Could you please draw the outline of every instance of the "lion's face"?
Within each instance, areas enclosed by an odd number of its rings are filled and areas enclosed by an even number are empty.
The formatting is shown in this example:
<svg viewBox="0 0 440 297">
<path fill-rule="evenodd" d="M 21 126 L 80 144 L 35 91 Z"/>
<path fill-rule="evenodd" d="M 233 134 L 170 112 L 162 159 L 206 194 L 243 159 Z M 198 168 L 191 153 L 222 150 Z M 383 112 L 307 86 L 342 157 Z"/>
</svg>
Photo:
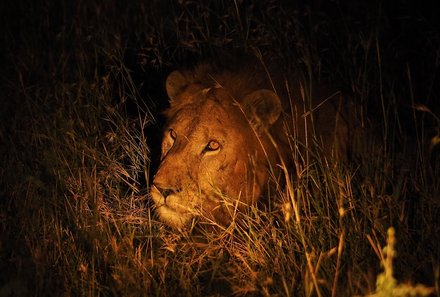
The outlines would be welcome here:
<svg viewBox="0 0 440 297">
<path fill-rule="evenodd" d="M 222 224 L 228 224 L 235 212 L 256 201 L 264 189 L 268 178 L 266 169 L 267 161 L 263 147 L 260 132 L 277 120 L 280 110 L 278 99 L 275 94 L 267 90 L 256 91 L 242 99 L 234 98 L 223 88 L 205 88 L 188 82 L 180 71 L 171 74 L 167 81 L 167 91 L 171 101 L 171 107 L 166 113 L 168 121 L 164 130 L 162 149 L 162 158 L 160 166 L 154 178 L 151 190 L 151 195 L 161 220 L 172 227 L 181 228 L 187 225 L 196 217 Z"/>
</svg>

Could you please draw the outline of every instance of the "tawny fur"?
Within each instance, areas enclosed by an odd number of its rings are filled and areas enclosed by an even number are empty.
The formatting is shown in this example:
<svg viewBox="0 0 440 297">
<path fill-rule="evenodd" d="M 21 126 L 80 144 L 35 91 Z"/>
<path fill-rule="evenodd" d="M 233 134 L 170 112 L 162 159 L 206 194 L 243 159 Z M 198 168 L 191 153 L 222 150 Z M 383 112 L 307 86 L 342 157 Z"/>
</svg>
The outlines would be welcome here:
<svg viewBox="0 0 440 297">
<path fill-rule="evenodd" d="M 168 77 L 166 85 L 171 107 L 165 112 L 167 120 L 162 148 L 162 162 L 154 178 L 151 194 L 160 218 L 165 223 L 176 228 L 184 228 L 195 218 L 225 225 L 231 222 L 235 214 L 258 200 L 265 191 L 277 165 L 292 166 L 294 156 L 299 156 L 307 150 L 313 150 L 330 160 L 344 158 L 350 145 L 351 134 L 349 101 L 344 99 L 340 93 L 322 88 L 311 88 L 294 75 L 282 76 L 279 71 L 273 71 L 260 60 L 242 60 L 231 63 L 215 64 L 202 64 L 194 69 L 174 72 Z M 215 145 L 216 150 L 211 150 L 210 143 Z M 306 89 L 310 89 L 314 92 L 310 95 Z"/>
</svg>

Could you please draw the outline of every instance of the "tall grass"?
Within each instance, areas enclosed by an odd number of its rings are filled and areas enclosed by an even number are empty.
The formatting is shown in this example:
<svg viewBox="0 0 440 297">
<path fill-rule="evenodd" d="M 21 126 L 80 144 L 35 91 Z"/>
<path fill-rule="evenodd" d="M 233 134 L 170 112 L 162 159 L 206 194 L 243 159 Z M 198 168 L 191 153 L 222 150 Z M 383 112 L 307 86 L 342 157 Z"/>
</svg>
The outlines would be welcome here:
<svg viewBox="0 0 440 297">
<path fill-rule="evenodd" d="M 425 93 L 416 69 L 408 63 L 401 78 L 394 75 L 401 70 L 384 38 L 387 16 L 376 14 L 377 7 L 365 16 L 362 6 L 315 5 L 297 6 L 277 1 L 258 3 L 215 1 L 157 1 L 127 4 L 87 2 L 63 3 L 19 1 L 15 5 L 3 4 L 5 33 L 3 45 L 2 96 L 0 138 L 2 159 L 0 169 L 0 295 L 131 296 L 222 295 L 343 296 L 374 294 L 383 291 L 377 283 L 384 257 L 379 248 L 386 243 L 388 227 L 394 226 L 397 240 L 389 249 L 397 250 L 392 277 L 394 288 L 411 288 L 410 284 L 421 282 L 439 296 L 439 196 L 438 115 L 433 99 L 439 95 L 435 86 Z M 170 230 L 158 221 L 147 194 L 153 146 L 152 126 L 157 125 L 156 112 L 166 105 L 156 100 L 163 95 L 161 81 L 170 68 L 192 63 L 199 58 L 208 57 L 216 47 L 231 49 L 259 48 L 263 53 L 275 55 L 304 72 L 306 77 L 348 86 L 352 90 L 365 124 L 376 131 L 365 135 L 362 153 L 348 166 L 331 166 L 323 160 L 311 158 L 309 163 L 298 163 L 295 169 L 285 168 L 286 185 L 267 195 L 271 202 L 264 207 L 251 206 L 244 220 L 214 231 L 210 226 L 196 224 L 184 232 Z M 433 55 L 428 43 L 422 63 L 428 64 Z M 434 86 L 434 74 L 423 73 L 426 83 Z"/>
</svg>

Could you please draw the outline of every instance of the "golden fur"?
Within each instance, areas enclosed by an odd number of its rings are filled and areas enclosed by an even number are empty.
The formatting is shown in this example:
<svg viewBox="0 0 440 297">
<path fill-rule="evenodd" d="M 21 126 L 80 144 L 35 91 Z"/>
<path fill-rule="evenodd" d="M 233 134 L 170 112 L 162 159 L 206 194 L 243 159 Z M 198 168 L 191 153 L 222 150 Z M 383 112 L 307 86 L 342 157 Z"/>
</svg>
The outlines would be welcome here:
<svg viewBox="0 0 440 297">
<path fill-rule="evenodd" d="M 342 101 L 340 93 L 321 91 L 312 94 L 313 101 L 307 99 L 304 84 L 292 75 L 287 80 L 268 69 L 260 62 L 255 60 L 224 65 L 202 64 L 192 70 L 176 71 L 170 74 L 166 82 L 166 88 L 170 101 L 170 107 L 165 113 L 167 120 L 163 138 L 161 164 L 154 178 L 151 190 L 151 195 L 161 220 L 168 225 L 179 229 L 185 227 L 196 217 L 222 224 L 229 224 L 236 211 L 241 211 L 248 205 L 256 202 L 266 189 L 272 169 L 282 162 L 287 166 L 292 163 L 293 151 L 303 152 L 314 144 L 317 152 L 322 151 L 325 157 L 330 158 L 346 154 L 348 134 L 349 130 L 340 108 Z"/>
</svg>

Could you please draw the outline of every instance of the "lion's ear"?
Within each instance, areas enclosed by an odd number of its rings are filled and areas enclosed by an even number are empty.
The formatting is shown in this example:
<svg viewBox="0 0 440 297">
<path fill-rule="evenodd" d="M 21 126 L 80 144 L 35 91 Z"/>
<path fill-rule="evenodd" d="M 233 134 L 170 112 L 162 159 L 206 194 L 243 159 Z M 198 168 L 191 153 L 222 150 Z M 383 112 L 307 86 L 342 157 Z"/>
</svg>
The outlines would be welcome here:
<svg viewBox="0 0 440 297">
<path fill-rule="evenodd" d="M 167 76 L 166 83 L 165 85 L 167 94 L 170 99 L 173 100 L 181 93 L 188 84 L 188 83 L 187 79 L 183 73 L 177 70 L 172 72 Z"/>
<path fill-rule="evenodd" d="M 259 129 L 263 127 L 268 128 L 277 121 L 281 113 L 282 109 L 280 99 L 274 92 L 266 89 L 262 89 L 253 92 L 249 94 L 244 98 L 243 102 L 244 110 L 251 124 L 255 125 Z"/>
</svg>

